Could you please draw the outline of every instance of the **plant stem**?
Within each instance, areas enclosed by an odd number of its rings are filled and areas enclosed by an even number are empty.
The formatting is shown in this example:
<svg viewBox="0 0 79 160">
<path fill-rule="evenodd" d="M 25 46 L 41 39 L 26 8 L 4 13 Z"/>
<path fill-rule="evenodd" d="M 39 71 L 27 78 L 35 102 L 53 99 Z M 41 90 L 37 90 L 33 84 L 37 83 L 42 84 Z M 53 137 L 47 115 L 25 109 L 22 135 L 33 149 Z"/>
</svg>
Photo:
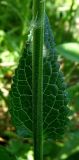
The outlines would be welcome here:
<svg viewBox="0 0 79 160">
<path fill-rule="evenodd" d="M 32 99 L 33 107 L 33 132 L 34 148 L 34 160 L 43 160 L 43 47 L 44 31 L 44 14 L 45 4 L 44 0 L 33 0 L 33 17 L 34 21 L 33 36 L 33 47 L 32 64 L 32 85 L 33 97 L 32 95 L 33 101 Z"/>
</svg>

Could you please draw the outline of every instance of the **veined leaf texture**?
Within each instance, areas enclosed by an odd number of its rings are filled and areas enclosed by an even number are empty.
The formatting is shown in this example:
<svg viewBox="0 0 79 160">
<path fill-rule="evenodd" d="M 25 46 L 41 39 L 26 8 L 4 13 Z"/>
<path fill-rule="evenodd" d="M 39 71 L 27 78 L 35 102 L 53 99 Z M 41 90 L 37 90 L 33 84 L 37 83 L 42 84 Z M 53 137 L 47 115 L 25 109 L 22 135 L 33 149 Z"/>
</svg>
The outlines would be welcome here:
<svg viewBox="0 0 79 160">
<path fill-rule="evenodd" d="M 63 75 L 59 68 L 61 67 L 57 61 L 57 55 L 56 53 L 54 40 L 48 18 L 45 14 L 45 26 L 44 37 L 45 51 L 46 53 L 43 60 L 43 131 L 44 137 L 51 139 L 49 138 L 51 138 L 55 139 L 60 138 L 63 133 L 64 133 L 67 126 L 69 120 L 68 117 L 69 110 L 67 106 L 68 100 L 68 98 L 66 90 L 66 84 L 65 86 Z M 13 82 L 11 88 L 9 96 L 10 108 L 10 112 L 12 117 L 12 121 L 13 123 L 16 127 L 16 129 L 20 129 L 22 133 L 23 131 L 29 134 L 32 134 L 32 124 L 33 120 L 32 115 L 32 54 L 30 48 L 31 44 L 28 42 L 25 47 L 23 51 L 23 53 L 19 61 L 19 63 L 17 69 L 15 70 L 15 74 L 13 78 Z"/>
</svg>

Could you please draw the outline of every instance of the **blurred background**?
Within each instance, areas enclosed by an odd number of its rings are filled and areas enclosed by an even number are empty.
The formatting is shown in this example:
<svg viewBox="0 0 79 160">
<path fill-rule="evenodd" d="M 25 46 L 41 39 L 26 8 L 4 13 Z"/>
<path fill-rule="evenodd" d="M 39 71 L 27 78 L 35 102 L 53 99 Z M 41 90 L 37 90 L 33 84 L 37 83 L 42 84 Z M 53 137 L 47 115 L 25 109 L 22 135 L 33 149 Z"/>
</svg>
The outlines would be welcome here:
<svg viewBox="0 0 79 160">
<path fill-rule="evenodd" d="M 32 140 L 27 138 L 23 139 L 23 138 L 17 135 L 14 127 L 11 122 L 11 117 L 8 111 L 8 96 L 11 85 L 11 82 L 14 71 L 17 66 L 23 45 L 31 28 L 33 24 L 32 17 L 32 0 L 0 0 L 0 160 L 33 160 L 33 149 Z M 63 137 L 61 141 L 55 141 L 53 140 L 44 142 L 44 160 L 79 160 L 79 0 L 46 0 L 46 11 L 48 15 L 50 21 L 54 36 L 57 50 L 58 54 L 58 58 L 61 65 L 61 68 L 65 76 L 65 80 L 67 84 L 68 88 L 69 96 L 69 107 L 71 110 L 70 116 L 71 122 L 68 129 Z"/>
</svg>

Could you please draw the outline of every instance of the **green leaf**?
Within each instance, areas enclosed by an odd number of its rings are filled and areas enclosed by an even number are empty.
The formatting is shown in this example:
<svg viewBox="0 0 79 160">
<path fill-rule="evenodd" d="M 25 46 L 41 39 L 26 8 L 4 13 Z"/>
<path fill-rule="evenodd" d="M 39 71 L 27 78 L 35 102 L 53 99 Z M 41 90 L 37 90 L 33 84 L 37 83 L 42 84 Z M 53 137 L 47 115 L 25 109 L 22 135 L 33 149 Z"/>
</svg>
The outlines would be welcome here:
<svg viewBox="0 0 79 160">
<path fill-rule="evenodd" d="M 70 97 L 72 100 L 77 93 L 78 96 L 79 92 L 79 82 L 77 82 L 77 83 L 73 85 L 68 88 L 68 92 L 70 96 Z"/>
<path fill-rule="evenodd" d="M 63 81 L 63 76 L 61 72 L 59 70 L 58 64 L 51 56 L 51 62 L 48 56 L 48 57 L 44 58 L 44 74 L 43 78 L 44 80 L 43 84 L 44 92 L 44 102 L 43 107 L 44 113 L 43 111 L 44 123 L 44 136 L 54 137 L 55 138 L 59 136 L 59 135 L 63 133 L 68 120 L 66 117 L 68 113 L 68 111 L 65 107 L 67 103 L 67 96 L 65 90 L 65 85 Z M 22 127 L 22 129 L 24 128 L 30 135 L 32 132 L 32 67 L 31 69 L 32 61 L 31 63 L 32 56 L 30 50 L 29 52 L 29 47 L 26 47 L 26 50 L 24 50 L 24 53 L 19 62 L 18 68 L 16 69 L 14 79 L 13 77 L 13 82 L 9 97 L 10 101 L 10 111 L 12 116 L 12 120 L 16 127 L 17 128 Z"/>
<path fill-rule="evenodd" d="M 14 157 L 14 160 L 25 160 L 27 159 L 28 153 L 31 149 L 31 144 L 27 143 L 29 142 L 26 143 L 21 140 L 23 139 L 11 139 L 9 142 L 7 148 L 6 146 L 8 153 L 9 151 L 9 154 L 16 157 L 16 159 Z M 7 160 L 8 160 L 8 159 L 7 158 Z M 10 160 L 11 160 L 11 159 L 10 158 Z"/>
<path fill-rule="evenodd" d="M 57 52 L 68 59 L 72 61 L 74 61 L 79 62 L 79 43 L 75 43 L 71 42 L 73 43 L 65 43 L 57 46 L 56 49 L 57 47 Z"/>
<path fill-rule="evenodd" d="M 68 87 L 69 98 L 70 100 L 70 104 L 73 108 L 73 109 L 75 112 L 79 112 L 79 82 L 76 82 L 78 83 L 71 85 L 73 86 Z M 76 107 L 74 107 L 74 106 L 75 106 Z"/>
<path fill-rule="evenodd" d="M 68 156 L 69 157 L 69 160 L 70 160 L 70 157 L 69 156 L 71 155 L 75 155 L 73 154 L 78 152 L 78 156 L 79 154 L 79 131 L 74 131 L 76 132 L 72 132 L 68 133 L 67 138 L 64 143 L 64 145 L 61 149 L 59 155 L 59 160 L 61 160 L 62 155 L 65 155 L 68 160 Z M 74 157 L 73 159 L 75 159 Z"/>
<path fill-rule="evenodd" d="M 29 46 L 30 48 L 29 44 L 28 47 L 27 45 L 25 49 L 24 47 L 24 52 L 19 62 L 18 68 L 15 71 L 15 76 L 13 78 L 13 82 L 9 97 L 10 105 L 10 111 L 12 116 L 12 120 L 13 122 L 16 126 L 16 129 L 17 127 L 19 131 L 20 129 L 24 130 L 24 137 L 25 135 L 25 130 L 27 131 L 26 134 L 31 134 L 32 130 L 32 65 L 31 67 L 32 63 L 32 56 L 30 51 L 29 50 Z"/>
<path fill-rule="evenodd" d="M 11 154 L 17 155 L 15 154 L 18 153 L 21 149 L 23 145 L 22 141 L 20 140 L 12 139 L 11 141 L 10 139 L 7 149 Z"/>
<path fill-rule="evenodd" d="M 6 150 L 7 149 L 2 146 L 0 146 L 0 160 L 14 160 L 15 159 L 16 160 L 15 156 L 12 155 Z"/>
<path fill-rule="evenodd" d="M 53 40 L 52 42 L 53 37 L 51 37 L 51 31 L 48 25 L 48 19 L 46 19 L 47 23 L 45 26 L 46 26 L 45 31 L 47 37 L 45 39 L 45 44 L 47 52 L 46 51 L 47 55 L 44 57 L 43 64 L 43 129 L 44 127 L 43 133 L 45 138 L 51 138 L 55 139 L 61 137 L 65 130 L 68 122 L 68 118 L 67 118 L 69 111 L 67 107 L 66 106 L 68 101 L 68 97 L 66 91 L 65 92 L 66 86 L 64 82 L 64 81 L 62 72 L 59 69 L 59 64 L 57 61 L 57 56 L 53 47 L 54 45 Z M 30 44 L 26 44 L 26 47 L 25 47 L 21 58 L 20 59 L 18 67 L 15 71 L 15 75 L 13 78 L 13 82 L 10 93 L 9 97 L 10 105 L 10 111 L 12 116 L 12 120 L 16 128 L 20 128 L 25 131 L 32 135 L 32 121 L 33 123 L 32 114 L 32 54 L 30 50 Z"/>
</svg>

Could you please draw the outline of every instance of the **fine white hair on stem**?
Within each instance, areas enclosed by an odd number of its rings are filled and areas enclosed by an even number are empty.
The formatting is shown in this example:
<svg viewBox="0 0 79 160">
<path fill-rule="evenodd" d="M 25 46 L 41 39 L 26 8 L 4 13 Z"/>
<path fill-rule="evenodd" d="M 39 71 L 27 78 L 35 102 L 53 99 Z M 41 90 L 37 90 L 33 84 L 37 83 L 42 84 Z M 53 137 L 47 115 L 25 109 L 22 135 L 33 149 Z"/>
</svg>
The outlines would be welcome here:
<svg viewBox="0 0 79 160">
<path fill-rule="evenodd" d="M 38 21 L 38 11 L 37 14 L 35 18 L 35 19 L 32 20 L 31 24 L 31 28 L 36 29 L 42 27 L 43 24 L 44 26 L 44 22 L 43 18 L 40 18 Z"/>
</svg>

